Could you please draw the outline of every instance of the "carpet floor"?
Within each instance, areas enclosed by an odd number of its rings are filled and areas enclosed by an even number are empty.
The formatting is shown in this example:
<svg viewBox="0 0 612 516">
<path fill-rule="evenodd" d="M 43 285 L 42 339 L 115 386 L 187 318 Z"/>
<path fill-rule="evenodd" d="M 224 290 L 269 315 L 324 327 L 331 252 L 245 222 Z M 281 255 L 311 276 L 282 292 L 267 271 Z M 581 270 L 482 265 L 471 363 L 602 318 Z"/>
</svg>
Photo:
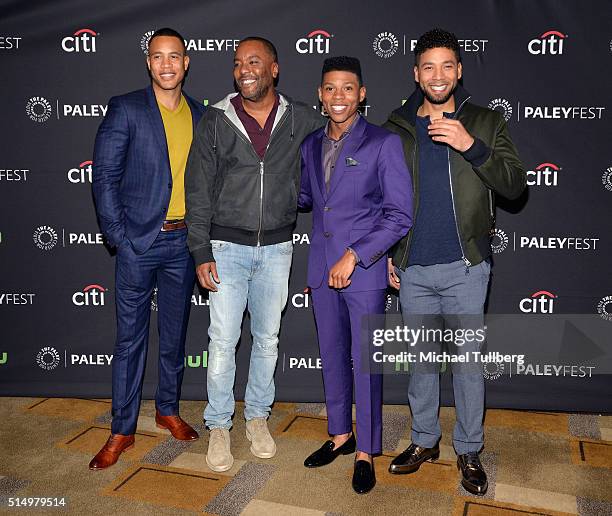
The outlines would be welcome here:
<svg viewBox="0 0 612 516">
<path fill-rule="evenodd" d="M 471 496 L 460 487 L 451 440 L 455 409 L 441 408 L 442 441 L 440 461 L 424 464 L 416 474 L 396 476 L 386 472 L 391 459 L 409 445 L 410 413 L 406 406 L 384 406 L 383 455 L 375 459 L 377 485 L 371 493 L 359 496 L 351 490 L 352 456 L 342 456 L 327 467 L 311 470 L 302 467 L 303 459 L 327 440 L 325 407 L 321 404 L 276 403 L 268 424 L 279 448 L 275 457 L 266 461 L 251 455 L 242 415 L 244 406 L 238 402 L 231 438 L 234 468 L 222 474 L 211 472 L 205 464 L 208 436 L 202 425 L 203 402 L 182 402 L 180 415 L 200 432 L 201 438 L 191 444 L 178 441 L 155 426 L 153 401 L 143 401 L 134 448 L 123 455 L 115 466 L 101 472 L 88 471 L 88 462 L 108 438 L 111 417 L 109 400 L 46 398 L 0 398 L 0 514 L 56 514 L 163 515 L 167 514 L 262 515 L 447 515 L 464 516 L 581 515 L 612 515 L 612 416 L 569 414 L 488 409 L 485 422 L 485 449 L 480 456 L 489 476 L 489 490 L 484 497 Z"/>
</svg>

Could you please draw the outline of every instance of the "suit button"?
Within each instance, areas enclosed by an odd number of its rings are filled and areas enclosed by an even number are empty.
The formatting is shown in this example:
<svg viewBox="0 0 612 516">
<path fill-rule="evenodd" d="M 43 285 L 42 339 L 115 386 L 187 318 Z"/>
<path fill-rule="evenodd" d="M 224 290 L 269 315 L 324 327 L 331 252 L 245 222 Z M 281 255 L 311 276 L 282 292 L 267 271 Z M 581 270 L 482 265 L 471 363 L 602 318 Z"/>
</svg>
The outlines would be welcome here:
<svg viewBox="0 0 612 516">
<path fill-rule="evenodd" d="M 328 232 L 324 232 L 324 237 L 329 238 L 331 235 L 332 234 Z"/>
<path fill-rule="evenodd" d="M 331 208 L 327 206 L 325 206 L 324 208 L 324 212 L 325 210 L 326 212 L 331 210 Z"/>
</svg>

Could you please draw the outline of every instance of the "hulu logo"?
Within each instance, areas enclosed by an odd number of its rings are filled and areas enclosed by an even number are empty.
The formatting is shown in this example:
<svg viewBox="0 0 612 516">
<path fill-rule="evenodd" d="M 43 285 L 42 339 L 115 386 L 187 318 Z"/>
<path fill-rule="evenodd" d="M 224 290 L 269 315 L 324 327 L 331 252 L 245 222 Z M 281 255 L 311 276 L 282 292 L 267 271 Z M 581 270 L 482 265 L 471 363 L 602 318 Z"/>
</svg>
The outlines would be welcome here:
<svg viewBox="0 0 612 516">
<path fill-rule="evenodd" d="M 0 356 L 0 365 L 6 364 L 8 359 L 8 354 L 7 352 L 3 352 Z"/>
<path fill-rule="evenodd" d="M 193 355 L 187 355 L 185 358 L 185 367 L 194 368 L 207 368 L 208 351 L 203 351 L 201 355 L 191 356 Z"/>
<path fill-rule="evenodd" d="M 410 363 L 408 362 L 395 362 L 395 372 L 403 372 L 408 373 L 410 370 Z"/>
</svg>

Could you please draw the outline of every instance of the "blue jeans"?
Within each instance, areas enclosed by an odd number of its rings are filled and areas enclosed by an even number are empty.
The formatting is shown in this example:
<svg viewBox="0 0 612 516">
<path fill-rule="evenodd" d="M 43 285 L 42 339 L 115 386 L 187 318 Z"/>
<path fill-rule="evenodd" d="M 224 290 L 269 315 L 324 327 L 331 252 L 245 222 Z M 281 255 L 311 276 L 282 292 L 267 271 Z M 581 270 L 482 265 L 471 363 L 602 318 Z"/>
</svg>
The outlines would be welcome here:
<svg viewBox="0 0 612 516">
<path fill-rule="evenodd" d="M 482 328 L 484 307 L 490 273 L 490 265 L 485 261 L 466 270 L 463 260 L 450 263 L 427 266 L 409 266 L 404 272 L 398 270 L 400 278 L 400 303 L 405 322 L 424 315 L 464 316 L 463 321 L 468 321 L 471 327 L 476 321 Z M 453 435 L 454 448 L 458 455 L 480 450 L 483 446 L 484 380 L 481 369 L 472 367 L 467 370 L 453 369 L 453 384 L 456 412 L 456 423 Z M 417 367 L 410 378 L 408 396 L 412 414 L 412 442 L 423 447 L 432 447 L 439 441 L 441 434 L 439 419 L 439 372 L 426 371 L 427 367 Z M 460 352 L 480 351 L 482 343 L 474 341 L 462 345 Z M 451 319 L 451 326 L 462 326 L 462 318 L 445 317 L 446 326 Z M 427 326 L 431 328 L 431 319 L 427 318 Z"/>
<path fill-rule="evenodd" d="M 289 274 L 292 260 L 293 245 L 291 241 L 265 246 L 248 246 L 212 239 L 213 252 L 220 281 L 217 292 L 210 292 L 210 306 L 209 347 L 207 377 L 208 403 L 204 412 L 204 419 L 209 428 L 231 428 L 235 405 L 233 390 L 235 378 L 235 350 L 241 334 L 241 326 L 245 308 L 249 311 L 253 338 L 247 386 L 245 396 L 245 418 L 248 420 L 269 415 L 275 394 L 274 375 L 278 354 L 278 337 L 282 311 L 287 303 Z"/>
</svg>

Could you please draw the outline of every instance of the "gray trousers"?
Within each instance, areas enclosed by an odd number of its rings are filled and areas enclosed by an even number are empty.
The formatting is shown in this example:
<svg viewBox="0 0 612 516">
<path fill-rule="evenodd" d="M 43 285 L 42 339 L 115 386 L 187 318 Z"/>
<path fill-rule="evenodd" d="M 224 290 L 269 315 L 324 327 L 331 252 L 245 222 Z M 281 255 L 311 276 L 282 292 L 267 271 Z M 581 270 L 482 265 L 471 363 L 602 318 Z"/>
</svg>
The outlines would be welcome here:
<svg viewBox="0 0 612 516">
<path fill-rule="evenodd" d="M 483 313 L 490 273 L 490 264 L 484 261 L 477 265 L 467 268 L 463 260 L 450 263 L 427 266 L 409 266 L 404 272 L 398 270 L 401 281 L 400 298 L 402 314 L 406 325 L 455 329 L 483 327 Z M 481 364 L 463 365 L 453 364 L 453 384 L 456 412 L 456 423 L 453 435 L 453 444 L 457 454 L 479 451 L 483 445 L 484 383 Z M 423 447 L 433 447 L 441 437 L 439 418 L 440 388 L 439 383 L 439 365 L 420 363 L 413 368 L 409 383 L 408 396 L 412 414 L 412 442 Z M 483 343 L 473 340 L 458 346 L 450 344 L 448 353 L 459 354 L 480 351 Z M 413 351 L 443 351 L 446 343 L 419 343 Z"/>
</svg>

